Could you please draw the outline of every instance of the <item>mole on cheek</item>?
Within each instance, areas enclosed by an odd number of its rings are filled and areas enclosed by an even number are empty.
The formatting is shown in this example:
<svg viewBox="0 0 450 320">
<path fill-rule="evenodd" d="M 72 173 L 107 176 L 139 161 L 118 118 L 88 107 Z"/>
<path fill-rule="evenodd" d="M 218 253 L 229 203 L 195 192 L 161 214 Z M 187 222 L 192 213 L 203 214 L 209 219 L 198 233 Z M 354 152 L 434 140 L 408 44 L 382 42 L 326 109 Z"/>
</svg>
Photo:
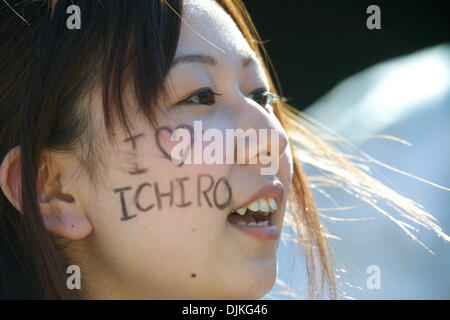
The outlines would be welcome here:
<svg viewBox="0 0 450 320">
<path fill-rule="evenodd" d="M 195 278 L 196 276 L 195 272 L 194 274 L 193 272 L 191 275 L 192 278 Z"/>
</svg>

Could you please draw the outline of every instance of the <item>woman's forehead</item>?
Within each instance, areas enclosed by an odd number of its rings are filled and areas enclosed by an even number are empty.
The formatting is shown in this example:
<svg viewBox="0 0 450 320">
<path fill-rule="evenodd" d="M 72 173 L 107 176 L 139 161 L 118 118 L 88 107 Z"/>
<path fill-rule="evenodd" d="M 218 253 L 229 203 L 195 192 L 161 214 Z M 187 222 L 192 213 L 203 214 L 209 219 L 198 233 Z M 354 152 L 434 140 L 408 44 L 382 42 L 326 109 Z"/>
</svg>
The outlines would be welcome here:
<svg viewBox="0 0 450 320">
<path fill-rule="evenodd" d="M 180 37 L 176 55 L 188 54 L 194 52 L 198 52 L 207 53 L 220 59 L 223 55 L 239 57 L 253 55 L 253 51 L 230 15 L 218 4 L 214 1 L 210 0 L 188 0 L 184 2 L 183 13 L 183 21 L 181 28 Z"/>
</svg>

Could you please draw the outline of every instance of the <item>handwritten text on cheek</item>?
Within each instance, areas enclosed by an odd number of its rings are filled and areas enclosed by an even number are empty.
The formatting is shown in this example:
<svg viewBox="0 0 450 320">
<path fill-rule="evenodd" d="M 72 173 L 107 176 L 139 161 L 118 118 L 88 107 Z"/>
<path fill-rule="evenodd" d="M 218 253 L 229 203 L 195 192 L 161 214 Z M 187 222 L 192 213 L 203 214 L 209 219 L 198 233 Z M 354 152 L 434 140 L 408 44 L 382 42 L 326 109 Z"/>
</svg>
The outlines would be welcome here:
<svg viewBox="0 0 450 320">
<path fill-rule="evenodd" d="M 231 203 L 232 197 L 232 192 L 231 187 L 228 181 L 225 177 L 220 177 L 216 181 L 214 177 L 208 174 L 200 174 L 195 178 L 188 177 L 176 178 L 166 182 L 144 182 L 134 188 L 131 186 L 120 187 L 113 190 L 119 196 L 122 214 L 121 220 L 124 221 L 131 219 L 137 216 L 137 212 L 147 212 L 153 210 L 161 210 L 174 207 L 183 208 L 192 206 L 195 202 L 198 208 L 205 204 L 211 208 L 224 209 Z M 134 160 L 132 165 L 133 169 L 127 172 L 131 175 L 141 175 L 147 173 L 147 168 L 141 167 L 137 161 L 137 145 L 136 141 L 145 135 L 141 133 L 123 140 L 127 143 L 131 143 L 133 156 Z M 160 141 L 160 134 L 162 131 L 173 132 L 169 127 L 163 127 L 158 129 L 155 137 L 160 150 L 166 158 L 170 158 L 168 153 L 163 148 Z M 181 125 L 176 128 L 191 128 L 187 125 Z M 186 189 L 196 191 L 186 194 Z"/>
<path fill-rule="evenodd" d="M 144 182 L 135 188 L 127 186 L 114 189 L 114 192 L 119 195 L 122 213 L 121 221 L 128 220 L 137 216 L 136 212 L 147 212 L 153 210 L 161 210 L 174 207 L 183 208 L 189 207 L 195 204 L 199 207 L 206 205 L 211 208 L 224 209 L 229 205 L 232 199 L 232 191 L 228 181 L 224 176 L 216 180 L 210 174 L 199 174 L 196 179 L 192 179 L 189 177 L 176 178 L 165 183 L 152 182 Z M 186 195 L 186 189 L 196 191 Z M 192 180 L 195 180 L 194 186 Z"/>
</svg>

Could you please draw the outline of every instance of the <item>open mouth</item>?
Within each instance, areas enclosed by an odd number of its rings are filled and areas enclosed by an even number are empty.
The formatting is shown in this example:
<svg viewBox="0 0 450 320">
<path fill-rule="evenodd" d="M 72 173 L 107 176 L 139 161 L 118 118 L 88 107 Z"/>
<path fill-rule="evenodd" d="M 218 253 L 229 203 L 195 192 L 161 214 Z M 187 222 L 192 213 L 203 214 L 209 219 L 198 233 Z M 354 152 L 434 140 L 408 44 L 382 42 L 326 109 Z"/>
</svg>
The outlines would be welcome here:
<svg viewBox="0 0 450 320">
<path fill-rule="evenodd" d="M 233 224 L 241 226 L 254 227 L 265 227 L 273 225 L 272 216 L 277 209 L 276 201 L 272 198 L 261 198 L 251 203 L 247 206 L 242 208 L 237 209 L 228 215 L 228 221 Z"/>
</svg>

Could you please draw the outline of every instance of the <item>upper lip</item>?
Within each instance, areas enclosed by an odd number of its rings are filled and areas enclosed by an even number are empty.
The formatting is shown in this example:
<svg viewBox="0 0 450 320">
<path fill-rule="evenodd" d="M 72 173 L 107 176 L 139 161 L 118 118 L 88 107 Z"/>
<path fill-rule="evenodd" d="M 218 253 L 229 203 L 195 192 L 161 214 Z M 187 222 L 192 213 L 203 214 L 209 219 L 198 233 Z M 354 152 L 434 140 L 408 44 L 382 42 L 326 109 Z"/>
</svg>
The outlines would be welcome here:
<svg viewBox="0 0 450 320">
<path fill-rule="evenodd" d="M 256 200 L 263 198 L 267 199 L 268 198 L 274 198 L 275 201 L 279 209 L 284 196 L 284 188 L 280 181 L 276 181 L 270 184 L 266 184 L 262 186 L 258 189 L 245 201 L 236 207 L 235 207 L 234 211 L 240 208 L 246 207 Z"/>
</svg>

